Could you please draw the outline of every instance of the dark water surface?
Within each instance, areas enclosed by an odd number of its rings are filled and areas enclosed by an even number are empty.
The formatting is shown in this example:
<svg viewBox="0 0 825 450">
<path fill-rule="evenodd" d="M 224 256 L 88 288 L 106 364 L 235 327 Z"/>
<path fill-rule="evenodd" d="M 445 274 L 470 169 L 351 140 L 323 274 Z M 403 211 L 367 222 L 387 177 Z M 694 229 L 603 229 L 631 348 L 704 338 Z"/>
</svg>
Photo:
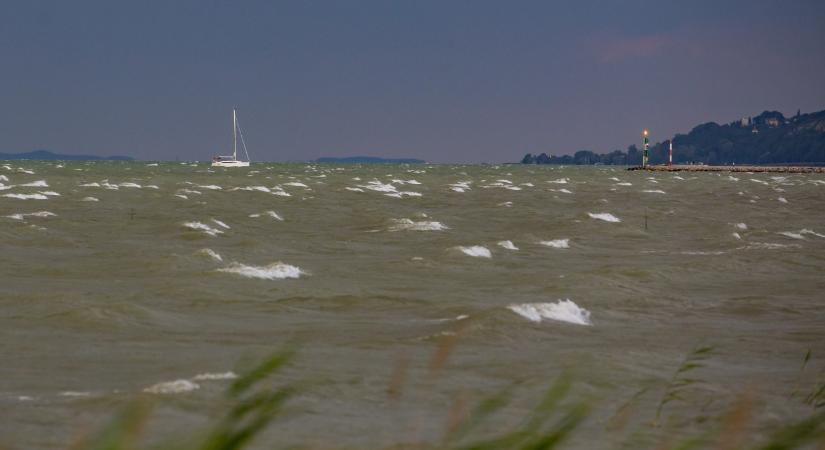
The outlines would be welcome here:
<svg viewBox="0 0 825 450">
<path fill-rule="evenodd" d="M 251 168 L 212 170 L 205 164 L 125 162 L 13 162 L 0 163 L 0 443 L 16 448 L 65 448 L 77 437 L 100 426 L 137 393 L 156 398 L 157 408 L 148 433 L 156 438 L 199 427 L 220 412 L 222 394 L 232 376 L 288 342 L 299 346 L 295 361 L 276 381 L 308 381 L 310 386 L 293 401 L 290 415 L 274 426 L 255 446 L 300 443 L 324 448 L 382 446 L 440 439 L 457 398 L 472 402 L 517 382 L 512 405 L 482 428 L 486 431 L 507 430 L 562 371 L 573 371 L 575 397 L 593 399 L 595 411 L 571 443 L 571 448 L 616 448 L 632 431 L 654 437 L 670 430 L 649 425 L 664 388 L 688 353 L 702 344 L 716 348 L 685 400 L 667 404 L 665 412 L 683 430 L 702 430 L 704 418 L 719 417 L 744 391 L 756 397 L 754 431 L 805 415 L 811 409 L 790 395 L 798 385 L 806 391 L 825 365 L 825 179 L 822 174 L 650 174 L 600 167 L 252 164 Z M 608 431 L 614 412 L 646 387 L 632 404 L 629 431 Z M 432 356 L 444 338 L 456 338 L 456 345 L 441 371 L 430 372 Z M 394 369 L 408 367 L 398 398 L 387 395 Z M 809 348 L 814 352 L 809 371 L 800 375 L 801 360 Z"/>
</svg>

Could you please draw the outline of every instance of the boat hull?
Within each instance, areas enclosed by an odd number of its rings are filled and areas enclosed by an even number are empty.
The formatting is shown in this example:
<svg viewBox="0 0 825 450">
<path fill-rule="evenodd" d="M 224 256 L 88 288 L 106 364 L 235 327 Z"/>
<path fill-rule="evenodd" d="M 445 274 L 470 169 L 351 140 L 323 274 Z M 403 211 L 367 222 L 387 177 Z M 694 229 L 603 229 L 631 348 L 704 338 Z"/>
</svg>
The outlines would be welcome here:
<svg viewBox="0 0 825 450">
<path fill-rule="evenodd" d="M 211 166 L 214 167 L 249 167 L 249 161 L 213 161 Z"/>
</svg>

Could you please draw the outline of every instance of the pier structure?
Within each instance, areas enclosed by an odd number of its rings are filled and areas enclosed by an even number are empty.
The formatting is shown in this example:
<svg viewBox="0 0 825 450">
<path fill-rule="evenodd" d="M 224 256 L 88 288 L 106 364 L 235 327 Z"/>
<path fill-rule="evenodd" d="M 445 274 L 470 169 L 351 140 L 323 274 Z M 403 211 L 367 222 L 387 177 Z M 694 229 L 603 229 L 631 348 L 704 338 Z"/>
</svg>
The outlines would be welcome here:
<svg viewBox="0 0 825 450">
<path fill-rule="evenodd" d="M 825 166 L 743 166 L 739 165 L 733 166 L 687 165 L 653 165 L 633 166 L 628 168 L 629 171 L 638 171 L 642 170 L 649 171 L 674 172 L 740 172 L 763 173 L 825 173 Z"/>
</svg>

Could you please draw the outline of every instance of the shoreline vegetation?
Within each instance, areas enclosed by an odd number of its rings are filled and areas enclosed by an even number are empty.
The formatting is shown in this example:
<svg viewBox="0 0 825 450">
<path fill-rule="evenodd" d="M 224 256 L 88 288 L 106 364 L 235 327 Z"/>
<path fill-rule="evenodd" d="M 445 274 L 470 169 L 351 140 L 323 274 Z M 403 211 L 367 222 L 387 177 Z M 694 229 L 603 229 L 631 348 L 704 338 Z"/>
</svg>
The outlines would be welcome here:
<svg viewBox="0 0 825 450">
<path fill-rule="evenodd" d="M 750 165 L 772 165 L 825 166 L 825 110 L 804 115 L 799 110 L 795 116 L 788 118 L 778 111 L 766 111 L 755 117 L 747 117 L 722 125 L 710 122 L 696 126 L 687 134 L 676 134 L 673 138 L 673 163 L 715 166 Z M 642 164 L 642 150 L 634 144 L 622 150 L 599 154 L 589 150 L 580 150 L 571 155 L 526 154 L 521 160 L 521 164 L 590 165 L 620 165 L 637 166 Z M 669 141 L 665 139 L 649 147 L 650 164 L 665 164 L 668 160 Z"/>
<path fill-rule="evenodd" d="M 795 385 L 786 398 L 809 410 L 807 414 L 768 426 L 755 422 L 761 406 L 755 393 L 747 389 L 731 394 L 734 400 L 714 414 L 703 409 L 691 411 L 689 405 L 707 402 L 706 396 L 719 396 L 703 386 L 702 370 L 717 353 L 713 346 L 699 346 L 688 353 L 667 379 L 641 389 L 617 406 L 599 404 L 599 393 L 577 394 L 575 373 L 566 371 L 549 384 L 547 389 L 514 417 L 507 409 L 517 396 L 519 388 L 517 384 L 474 400 L 461 396 L 445 415 L 443 436 L 431 441 L 400 442 L 384 448 L 432 450 L 437 449 L 485 450 L 502 449 L 565 449 L 570 442 L 582 439 L 581 425 L 589 420 L 600 424 L 601 436 L 583 436 L 604 443 L 606 438 L 617 448 L 652 449 L 688 449 L 707 448 L 729 450 L 759 449 L 786 450 L 825 446 L 825 382 L 818 376 L 811 384 L 811 349 L 803 357 Z M 97 432 L 81 436 L 68 447 L 73 450 L 168 449 L 231 450 L 248 448 L 265 431 L 271 440 L 279 420 L 291 417 L 290 401 L 312 387 L 304 382 L 286 384 L 277 382 L 278 373 L 295 359 L 296 351 L 286 350 L 275 353 L 233 381 L 219 402 L 221 414 L 205 428 L 167 437 L 147 436 L 153 405 L 159 402 L 145 394 L 136 398 L 111 419 L 108 425 Z M 441 340 L 434 351 L 427 378 L 436 383 L 456 344 L 455 336 Z M 387 400 L 400 406 L 406 385 L 407 364 L 397 364 L 386 390 Z M 268 448 L 326 448 L 314 444 L 267 442 Z M 639 402 L 642 397 L 653 398 L 654 410 L 643 411 Z M 686 406 L 677 412 L 675 404 Z"/>
<path fill-rule="evenodd" d="M 825 166 L 756 166 L 750 165 L 738 166 L 734 165 L 720 166 L 694 165 L 676 165 L 670 166 L 662 164 L 661 165 L 637 166 L 628 167 L 627 171 L 651 171 L 674 172 L 733 172 L 756 173 L 825 173 Z"/>
</svg>

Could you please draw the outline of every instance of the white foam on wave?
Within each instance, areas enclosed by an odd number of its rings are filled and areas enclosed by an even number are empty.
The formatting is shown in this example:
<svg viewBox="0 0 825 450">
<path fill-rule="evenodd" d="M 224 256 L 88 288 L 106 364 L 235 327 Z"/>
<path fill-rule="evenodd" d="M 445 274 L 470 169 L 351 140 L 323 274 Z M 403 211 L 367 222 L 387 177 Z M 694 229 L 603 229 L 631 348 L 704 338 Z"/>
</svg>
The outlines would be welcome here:
<svg viewBox="0 0 825 450">
<path fill-rule="evenodd" d="M 96 182 L 91 182 L 89 183 L 81 184 L 78 186 L 85 187 L 98 187 L 102 186 L 98 183 Z"/>
<path fill-rule="evenodd" d="M 513 203 L 510 201 L 507 201 L 497 204 L 497 206 L 508 207 L 512 207 Z"/>
<path fill-rule="evenodd" d="M 18 220 L 24 220 L 25 217 L 37 217 L 41 218 L 52 217 L 56 217 L 56 214 L 48 211 L 37 211 L 39 212 L 27 213 L 19 213 L 10 215 L 6 217 Z"/>
<path fill-rule="evenodd" d="M 271 217 L 279 221 L 283 221 L 284 219 L 274 211 L 269 210 L 263 213 L 254 213 L 249 215 L 250 218 L 258 218 L 262 216 L 262 215 L 266 215 Z"/>
<path fill-rule="evenodd" d="M 230 229 L 231 227 L 225 223 L 219 220 L 213 218 L 209 220 L 213 221 L 212 222 L 225 229 Z"/>
<path fill-rule="evenodd" d="M 591 218 L 608 222 L 621 222 L 621 220 L 615 216 L 609 213 L 588 213 L 588 214 Z"/>
<path fill-rule="evenodd" d="M 765 185 L 768 185 L 768 183 L 764 181 L 756 179 L 751 178 L 750 181 Z"/>
<path fill-rule="evenodd" d="M 572 192 L 565 188 L 563 188 L 556 191 L 559 192 L 568 194 L 572 194 Z"/>
<path fill-rule="evenodd" d="M 793 232 L 787 231 L 783 231 L 785 232 L 779 232 L 778 234 L 794 239 L 802 240 L 806 238 L 800 233 Z"/>
<path fill-rule="evenodd" d="M 196 254 L 203 255 L 208 257 L 216 261 L 221 261 L 222 263 L 223 259 L 220 254 L 219 254 L 211 249 L 207 248 L 204 248 L 197 251 Z"/>
<path fill-rule="evenodd" d="M 4 181 L 8 182 L 9 180 L 9 178 L 8 177 L 4 175 L 0 175 L 0 181 Z"/>
<path fill-rule="evenodd" d="M 284 185 L 289 186 L 298 187 L 309 188 L 306 184 L 299 182 L 286 182 L 288 183 L 284 183 Z"/>
<path fill-rule="evenodd" d="M 810 234 L 821 238 L 825 238 L 825 235 L 821 234 L 809 229 L 802 229 L 800 232 L 800 234 Z"/>
<path fill-rule="evenodd" d="M 566 184 L 570 181 L 569 180 L 568 178 L 562 178 L 554 180 L 546 181 L 547 183 L 562 184 Z"/>
<path fill-rule="evenodd" d="M 222 190 L 222 187 L 217 185 L 198 185 L 199 188 L 211 190 Z"/>
<path fill-rule="evenodd" d="M 357 192 L 364 192 L 364 190 L 360 188 L 356 187 L 345 187 L 345 189 L 350 191 Z"/>
<path fill-rule="evenodd" d="M 515 251 L 519 250 L 519 248 L 515 246 L 513 242 L 509 240 L 504 240 L 506 241 L 500 241 L 496 244 L 499 246 L 506 249 Z"/>
<path fill-rule="evenodd" d="M 440 231 L 449 229 L 450 228 L 437 221 L 414 221 L 410 219 L 405 218 L 401 219 L 392 219 L 393 224 L 389 229 L 389 231 Z"/>
<path fill-rule="evenodd" d="M 185 227 L 194 230 L 203 232 L 211 236 L 216 236 L 219 234 L 223 234 L 223 231 L 209 226 L 200 222 L 196 222 L 192 221 L 193 222 L 186 222 L 181 225 Z"/>
<path fill-rule="evenodd" d="M 298 267 L 280 262 L 273 263 L 266 266 L 252 266 L 234 262 L 230 266 L 216 270 L 221 272 L 237 274 L 244 277 L 271 280 L 292 278 L 290 279 L 296 279 L 305 274 L 307 274 Z"/>
<path fill-rule="evenodd" d="M 735 224 L 735 227 L 740 230 L 747 230 L 748 228 L 746 224 L 744 223 L 739 223 Z"/>
<path fill-rule="evenodd" d="M 735 239 L 740 240 L 741 240 L 741 236 L 737 232 L 733 232 L 732 235 Z"/>
<path fill-rule="evenodd" d="M 370 190 L 378 192 L 382 192 L 387 193 L 397 192 L 396 187 L 391 184 L 384 184 L 377 180 L 373 180 L 375 181 L 371 181 L 364 185 L 359 185 L 359 187 Z"/>
<path fill-rule="evenodd" d="M 89 197 L 85 197 L 80 201 L 91 202 L 97 202 L 100 200 L 95 197 L 87 196 Z"/>
<path fill-rule="evenodd" d="M 787 199 L 786 199 L 783 197 L 778 197 L 777 200 L 782 203 L 788 203 Z"/>
<path fill-rule="evenodd" d="M 194 376 L 192 379 L 196 381 L 204 381 L 225 380 L 234 379 L 238 378 L 238 375 L 231 371 L 220 373 L 202 373 Z"/>
<path fill-rule="evenodd" d="M 626 182 L 619 182 L 621 183 L 616 183 L 617 186 L 632 186 L 632 183 Z"/>
<path fill-rule="evenodd" d="M 519 315 L 533 322 L 540 322 L 545 319 L 559 321 L 588 326 L 592 325 L 590 318 L 591 313 L 587 310 L 578 306 L 576 303 L 568 299 L 559 300 L 555 303 L 536 303 L 514 304 L 508 306 L 509 309 Z"/>
<path fill-rule="evenodd" d="M 569 239 L 557 239 L 555 240 L 543 241 L 539 241 L 539 244 L 550 247 L 554 248 L 563 249 L 569 248 Z"/>
<path fill-rule="evenodd" d="M 26 200 L 30 199 L 39 200 L 45 200 L 49 198 L 45 195 L 40 193 L 32 194 L 23 194 L 10 193 L 6 194 L 3 194 L 3 197 L 20 199 L 21 200 Z"/>
<path fill-rule="evenodd" d="M 200 385 L 190 380 L 180 379 L 178 380 L 158 383 L 143 390 L 144 392 L 154 394 L 173 394 L 189 392 L 199 389 Z"/>
<path fill-rule="evenodd" d="M 641 192 L 647 193 L 664 194 L 666 194 L 666 192 L 662 190 L 644 190 Z"/>
<path fill-rule="evenodd" d="M 49 187 L 49 186 L 45 180 L 37 180 L 39 181 L 30 182 L 30 183 L 21 184 L 18 186 L 25 187 Z"/>
<path fill-rule="evenodd" d="M 397 198 L 410 197 L 421 197 L 422 195 L 421 193 L 410 191 L 400 191 L 396 192 L 393 192 L 384 194 L 384 195 Z"/>
<path fill-rule="evenodd" d="M 50 196 L 60 196 L 60 194 L 56 192 L 52 191 L 40 191 L 39 193 L 43 195 Z"/>
<path fill-rule="evenodd" d="M 492 258 L 492 254 L 490 250 L 483 246 L 478 245 L 474 246 L 461 246 L 455 247 L 459 250 L 468 256 L 484 258 Z"/>
<path fill-rule="evenodd" d="M 117 186 L 131 188 L 135 188 L 139 189 L 143 187 L 139 184 L 131 182 L 123 182 L 119 184 Z"/>
<path fill-rule="evenodd" d="M 64 397 L 87 397 L 91 396 L 91 393 L 86 391 L 64 391 L 57 394 Z"/>
</svg>

